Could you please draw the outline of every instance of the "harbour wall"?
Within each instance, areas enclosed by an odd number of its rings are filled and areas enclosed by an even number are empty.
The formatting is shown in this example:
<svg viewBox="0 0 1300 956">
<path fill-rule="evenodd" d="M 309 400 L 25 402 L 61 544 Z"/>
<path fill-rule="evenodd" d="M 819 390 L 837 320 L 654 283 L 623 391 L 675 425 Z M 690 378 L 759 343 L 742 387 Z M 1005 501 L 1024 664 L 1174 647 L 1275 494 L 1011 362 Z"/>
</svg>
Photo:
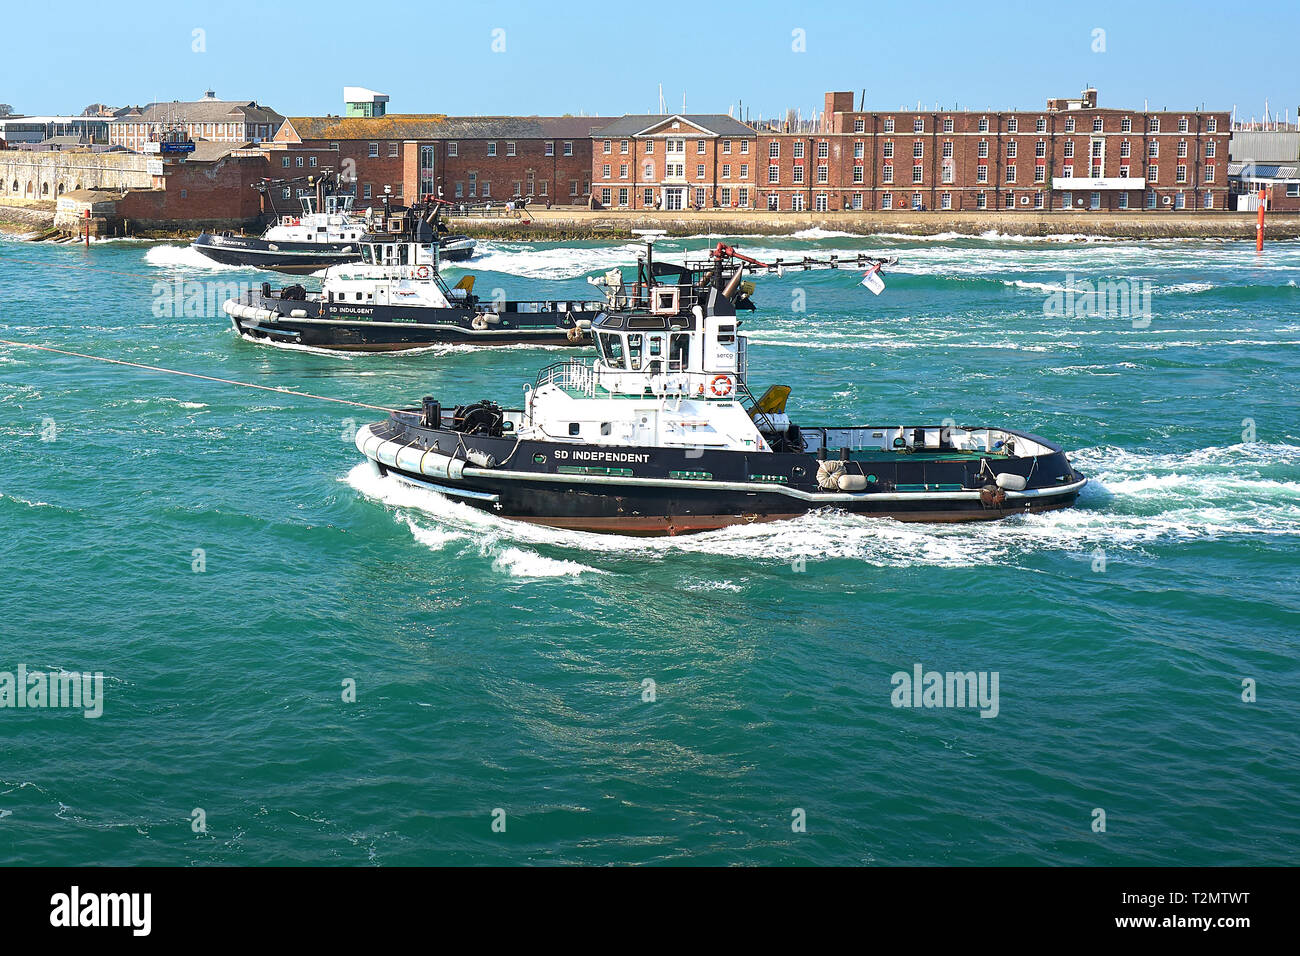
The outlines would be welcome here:
<svg viewBox="0 0 1300 956">
<path fill-rule="evenodd" d="M 1020 212 L 856 211 L 817 213 L 770 212 L 753 210 L 684 212 L 590 210 L 583 208 L 529 208 L 522 216 L 494 218 L 453 217 L 448 220 L 449 229 L 479 238 L 518 239 L 579 239 L 630 238 L 639 229 L 663 229 L 672 237 L 764 235 L 785 235 L 812 230 L 860 235 L 971 236 L 1098 236 L 1123 239 L 1211 238 L 1226 239 L 1254 239 L 1256 226 L 1255 213 L 1176 211 L 1136 211 L 1121 213 Z M 1300 239 L 1300 213 L 1269 213 L 1266 219 L 1266 239 Z"/>
</svg>

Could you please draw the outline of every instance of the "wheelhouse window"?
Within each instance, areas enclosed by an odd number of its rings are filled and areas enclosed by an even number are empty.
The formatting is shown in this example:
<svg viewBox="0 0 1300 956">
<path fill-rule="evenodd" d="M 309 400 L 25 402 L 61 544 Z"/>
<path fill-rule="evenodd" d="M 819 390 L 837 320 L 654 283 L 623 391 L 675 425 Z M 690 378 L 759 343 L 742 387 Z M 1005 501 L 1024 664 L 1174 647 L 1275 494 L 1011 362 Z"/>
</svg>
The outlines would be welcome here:
<svg viewBox="0 0 1300 956">
<path fill-rule="evenodd" d="M 670 335 L 668 361 L 670 370 L 682 371 L 688 369 L 690 358 L 690 333 L 674 333 Z"/>
<path fill-rule="evenodd" d="M 597 342 L 599 346 L 602 361 L 606 366 L 616 369 L 624 368 L 624 353 L 622 336 L 616 333 L 600 332 L 597 337 Z"/>
</svg>

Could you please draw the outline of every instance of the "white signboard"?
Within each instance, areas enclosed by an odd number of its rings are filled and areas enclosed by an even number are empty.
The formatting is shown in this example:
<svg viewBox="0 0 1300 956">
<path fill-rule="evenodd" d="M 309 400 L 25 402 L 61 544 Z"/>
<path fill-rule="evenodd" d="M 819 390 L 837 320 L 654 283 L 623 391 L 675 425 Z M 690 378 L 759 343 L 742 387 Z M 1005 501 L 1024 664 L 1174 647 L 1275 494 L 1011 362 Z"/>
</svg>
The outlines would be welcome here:
<svg viewBox="0 0 1300 956">
<path fill-rule="evenodd" d="M 147 173 L 152 176 L 164 176 L 164 165 L 162 159 L 151 159 L 147 161 Z"/>
</svg>

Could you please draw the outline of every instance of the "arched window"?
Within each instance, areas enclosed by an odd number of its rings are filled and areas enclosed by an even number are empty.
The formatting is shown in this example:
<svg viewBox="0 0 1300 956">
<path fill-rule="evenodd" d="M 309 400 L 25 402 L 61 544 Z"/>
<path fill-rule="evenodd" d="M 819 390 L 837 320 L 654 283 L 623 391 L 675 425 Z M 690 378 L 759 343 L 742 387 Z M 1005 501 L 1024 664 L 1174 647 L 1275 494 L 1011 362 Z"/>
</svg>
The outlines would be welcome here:
<svg viewBox="0 0 1300 956">
<path fill-rule="evenodd" d="M 17 193 L 21 190 L 20 189 L 19 182 L 16 180 L 14 180 L 12 186 L 12 192 Z"/>
<path fill-rule="evenodd" d="M 62 195 L 66 189 L 65 184 L 59 183 L 57 187 L 57 194 Z"/>
<path fill-rule="evenodd" d="M 41 193 L 46 196 L 49 194 L 48 183 L 43 183 L 41 189 Z"/>
</svg>

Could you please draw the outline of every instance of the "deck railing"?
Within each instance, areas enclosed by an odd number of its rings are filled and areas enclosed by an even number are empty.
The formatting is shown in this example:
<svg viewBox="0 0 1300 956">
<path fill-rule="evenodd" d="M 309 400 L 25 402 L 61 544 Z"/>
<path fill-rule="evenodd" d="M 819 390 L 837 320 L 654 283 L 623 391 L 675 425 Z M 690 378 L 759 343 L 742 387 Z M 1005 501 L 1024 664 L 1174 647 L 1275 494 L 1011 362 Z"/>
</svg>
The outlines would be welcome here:
<svg viewBox="0 0 1300 956">
<path fill-rule="evenodd" d="M 583 360 L 569 359 L 544 367 L 537 375 L 534 388 L 539 388 L 546 384 L 554 384 L 558 387 L 575 390 L 589 397 L 595 397 L 596 376 L 591 364 Z"/>
</svg>

